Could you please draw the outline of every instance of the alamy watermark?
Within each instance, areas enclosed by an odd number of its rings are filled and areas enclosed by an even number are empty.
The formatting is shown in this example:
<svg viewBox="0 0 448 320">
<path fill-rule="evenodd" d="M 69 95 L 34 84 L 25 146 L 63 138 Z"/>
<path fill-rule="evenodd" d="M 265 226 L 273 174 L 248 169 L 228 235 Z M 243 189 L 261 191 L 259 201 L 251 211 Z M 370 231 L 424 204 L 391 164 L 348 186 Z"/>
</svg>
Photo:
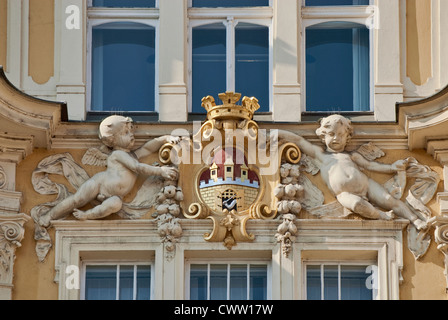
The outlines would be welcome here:
<svg viewBox="0 0 448 320">
<path fill-rule="evenodd" d="M 74 5 L 69 5 L 71 6 L 67 6 L 65 12 L 68 16 L 67 16 L 65 21 L 65 25 L 68 30 L 72 30 L 74 29 L 79 30 L 81 26 L 81 20 L 80 9 L 78 6 Z"/>
<path fill-rule="evenodd" d="M 245 155 L 242 153 L 236 153 L 236 158 L 232 160 L 234 164 L 241 165 L 246 164 L 259 166 L 260 175 L 272 175 L 276 173 L 279 168 L 279 147 L 278 130 L 273 130 L 257 129 L 257 138 L 249 135 L 247 130 L 239 129 L 225 129 L 223 130 L 212 129 L 201 135 L 194 135 L 192 141 L 186 143 L 182 141 L 171 149 L 171 160 L 174 165 L 185 164 L 200 164 L 204 163 L 209 164 L 214 155 L 220 150 L 224 150 L 226 154 L 231 155 L 234 148 L 248 151 Z M 188 131 L 183 129 L 177 129 L 171 132 L 171 135 L 189 137 Z M 201 122 L 195 121 L 193 124 L 193 132 L 200 132 L 201 128 Z M 227 159 L 215 158 L 214 160 L 216 164 L 223 164 L 221 162 Z M 205 146 L 202 145 L 205 141 Z"/>
</svg>

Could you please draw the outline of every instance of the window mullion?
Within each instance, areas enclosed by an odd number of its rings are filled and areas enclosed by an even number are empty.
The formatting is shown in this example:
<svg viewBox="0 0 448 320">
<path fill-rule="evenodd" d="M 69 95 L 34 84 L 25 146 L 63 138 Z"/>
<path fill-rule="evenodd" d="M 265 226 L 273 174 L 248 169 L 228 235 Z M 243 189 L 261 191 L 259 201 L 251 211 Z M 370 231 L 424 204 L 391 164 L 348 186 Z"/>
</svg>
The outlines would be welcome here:
<svg viewBox="0 0 448 320">
<path fill-rule="evenodd" d="M 321 264 L 320 266 L 321 270 L 320 274 L 321 278 L 321 300 L 325 300 L 324 289 L 324 264 Z"/>
<path fill-rule="evenodd" d="M 230 264 L 227 264 L 227 300 L 230 300 Z"/>
<path fill-rule="evenodd" d="M 235 92 L 235 27 L 237 23 L 234 19 L 234 17 L 227 17 L 227 21 L 225 22 L 227 35 L 226 40 L 226 60 L 227 64 L 226 85 L 226 90 L 228 91 Z"/>
<path fill-rule="evenodd" d="M 137 298 L 137 265 L 134 265 L 133 280 L 133 300 L 136 300 Z"/>
<path fill-rule="evenodd" d="M 117 265 L 116 278 L 116 300 L 119 300 L 120 281 L 120 265 Z"/>
<path fill-rule="evenodd" d="M 247 271 L 247 295 L 246 300 L 250 300 L 250 264 L 247 264 L 247 269 L 246 267 Z"/>
<path fill-rule="evenodd" d="M 210 300 L 210 264 L 207 264 L 207 300 Z"/>
<path fill-rule="evenodd" d="M 338 264 L 338 300 L 341 300 L 341 264 Z"/>
</svg>

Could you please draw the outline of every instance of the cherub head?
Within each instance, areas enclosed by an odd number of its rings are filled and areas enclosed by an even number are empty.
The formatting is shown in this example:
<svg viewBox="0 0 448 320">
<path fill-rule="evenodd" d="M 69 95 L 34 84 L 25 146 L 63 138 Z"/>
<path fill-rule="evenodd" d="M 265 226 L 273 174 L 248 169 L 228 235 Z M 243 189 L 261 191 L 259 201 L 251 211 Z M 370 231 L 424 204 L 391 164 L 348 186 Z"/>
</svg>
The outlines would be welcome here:
<svg viewBox="0 0 448 320">
<path fill-rule="evenodd" d="M 327 147 L 327 151 L 332 152 L 340 152 L 344 151 L 346 146 L 350 140 L 353 135 L 353 128 L 350 120 L 340 115 L 331 115 L 331 116 L 324 118 L 320 121 L 320 127 L 316 130 L 316 134 L 320 137 Z"/>
<path fill-rule="evenodd" d="M 113 115 L 108 117 L 101 122 L 99 130 L 99 137 L 103 143 L 107 146 L 111 148 L 118 148 L 129 149 L 133 147 L 135 141 L 133 131 L 133 122 L 131 118 L 117 115 Z"/>
</svg>

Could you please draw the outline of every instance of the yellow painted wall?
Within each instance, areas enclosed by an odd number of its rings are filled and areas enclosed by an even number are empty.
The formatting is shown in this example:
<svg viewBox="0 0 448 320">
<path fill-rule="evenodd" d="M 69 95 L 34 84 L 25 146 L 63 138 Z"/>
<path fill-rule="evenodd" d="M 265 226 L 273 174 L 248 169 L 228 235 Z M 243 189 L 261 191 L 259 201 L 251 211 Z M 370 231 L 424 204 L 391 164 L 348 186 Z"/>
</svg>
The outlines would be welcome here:
<svg viewBox="0 0 448 320">
<path fill-rule="evenodd" d="M 422 85 L 426 83 L 432 75 L 432 52 L 431 48 L 432 44 L 431 19 L 431 0 L 406 0 L 406 41 L 407 45 L 406 50 L 406 65 L 407 75 L 415 85 Z"/>
<path fill-rule="evenodd" d="M 54 74 L 54 19 L 54 0 L 30 0 L 29 4 L 30 8 L 29 23 L 29 74 L 36 83 L 43 84 L 47 82 Z"/>
<path fill-rule="evenodd" d="M 0 65 L 2 65 L 6 70 L 6 64 L 7 42 L 7 0 L 0 0 Z"/>
<path fill-rule="evenodd" d="M 33 238 L 34 228 L 34 222 L 31 220 L 25 224 L 25 237 L 22 241 L 22 247 L 17 249 L 14 270 L 14 282 L 13 299 L 18 300 L 54 300 L 58 298 L 58 285 L 54 282 L 55 272 L 54 267 L 55 252 L 53 246 L 43 264 L 38 261 L 35 251 L 35 242 Z M 400 298 L 404 300 L 417 299 L 447 300 L 448 296 L 445 292 L 446 281 L 443 273 L 444 269 L 443 256 L 433 241 L 426 255 L 420 261 L 415 261 L 414 257 L 407 247 L 407 235 L 405 230 L 403 237 L 404 241 L 404 256 L 403 281 L 400 287 Z M 80 163 L 85 150 L 65 150 L 49 151 L 42 149 L 37 149 L 27 158 L 19 164 L 17 172 L 17 183 L 16 190 L 22 192 L 24 196 L 21 211 L 29 215 L 32 207 L 54 199 L 54 195 L 44 196 L 35 192 L 31 183 L 31 174 L 41 160 L 50 155 L 58 153 L 70 152 L 76 162 Z M 386 150 L 386 156 L 380 159 L 385 163 L 391 163 L 396 160 L 412 156 L 416 158 L 420 163 L 428 165 L 435 171 L 441 174 L 442 170 L 439 164 L 423 150 L 418 150 L 413 152 L 402 150 Z M 325 194 L 327 203 L 334 200 L 326 188 L 318 182 L 320 177 L 316 176 L 311 179 Z M 365 172 L 379 182 L 384 184 L 392 175 Z M 185 176 L 180 179 L 185 181 L 194 181 L 192 175 L 194 170 L 184 171 Z M 185 200 L 193 197 L 193 188 L 184 188 Z M 434 198 L 428 205 L 434 213 L 438 211 L 438 204 Z M 91 176 L 101 169 L 90 166 L 83 166 Z M 54 229 L 50 229 L 50 237 L 54 239 Z M 157 159 L 151 157 L 146 163 L 151 163 Z M 444 191 L 441 182 L 438 192 Z M 65 178 L 60 177 L 59 182 L 63 183 Z M 56 175 L 52 177 L 53 181 L 57 179 Z M 117 216 L 108 218 L 117 219 Z"/>
<path fill-rule="evenodd" d="M 58 286 L 54 281 L 55 274 L 54 265 L 54 247 L 49 253 L 46 259 L 43 263 L 38 262 L 35 251 L 35 242 L 33 238 L 34 224 L 31 219 L 25 226 L 25 237 L 22 242 L 22 247 L 17 249 L 14 270 L 14 281 L 13 300 L 58 299 Z M 423 84 L 432 76 L 431 45 L 431 0 L 406 0 L 406 40 L 407 44 L 406 53 L 406 66 L 407 74 L 415 84 Z M 448 296 L 445 291 L 446 281 L 443 273 L 444 267 L 442 254 L 433 241 L 427 254 L 419 261 L 415 261 L 411 252 L 407 248 L 405 231 L 404 236 L 404 258 L 403 281 L 400 287 L 400 299 L 429 299 L 446 300 Z M 29 74 L 38 83 L 46 83 L 54 73 L 54 0 L 30 0 Z M 21 211 L 28 214 L 33 207 L 44 202 L 53 200 L 55 196 L 45 196 L 37 194 L 34 190 L 31 183 L 31 174 L 41 160 L 49 155 L 69 151 L 79 164 L 85 150 L 64 150 L 50 151 L 39 149 L 18 165 L 16 189 L 24 195 Z M 380 160 L 390 164 L 395 160 L 413 156 L 422 163 L 428 164 L 435 170 L 441 171 L 440 164 L 435 161 L 423 150 L 413 152 L 388 150 L 386 157 Z M 6 64 L 6 12 L 7 0 L 0 0 L 0 64 Z M 312 181 L 324 191 L 326 187 L 318 178 L 312 177 Z M 375 179 L 380 182 L 384 182 L 391 176 L 375 174 Z M 429 205 L 434 212 L 438 212 L 438 205 L 434 199 Z M 333 200 L 326 189 L 326 203 Z M 54 240 L 54 230 L 50 228 L 50 235 Z M 93 168 L 86 168 L 88 172 Z M 192 181 L 192 177 L 187 177 Z"/>
</svg>

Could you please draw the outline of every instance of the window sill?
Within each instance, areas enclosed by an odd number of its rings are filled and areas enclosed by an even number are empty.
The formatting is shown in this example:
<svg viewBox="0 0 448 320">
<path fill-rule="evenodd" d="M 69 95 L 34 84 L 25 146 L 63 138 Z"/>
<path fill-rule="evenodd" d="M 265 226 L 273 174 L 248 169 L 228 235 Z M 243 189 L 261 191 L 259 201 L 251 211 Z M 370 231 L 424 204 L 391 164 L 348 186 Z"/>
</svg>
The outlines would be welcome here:
<svg viewBox="0 0 448 320">
<path fill-rule="evenodd" d="M 325 117 L 335 114 L 339 114 L 347 118 L 352 121 L 357 122 L 371 122 L 375 121 L 374 112 L 370 111 L 354 112 L 327 112 L 324 111 L 320 112 L 302 112 L 301 122 L 315 122 Z"/>
<path fill-rule="evenodd" d="M 137 112 L 115 111 L 91 111 L 87 113 L 86 120 L 88 122 L 96 122 L 101 121 L 105 118 L 112 115 L 118 115 L 127 116 L 133 119 L 134 122 L 159 122 L 159 114 L 156 112 Z"/>
</svg>

